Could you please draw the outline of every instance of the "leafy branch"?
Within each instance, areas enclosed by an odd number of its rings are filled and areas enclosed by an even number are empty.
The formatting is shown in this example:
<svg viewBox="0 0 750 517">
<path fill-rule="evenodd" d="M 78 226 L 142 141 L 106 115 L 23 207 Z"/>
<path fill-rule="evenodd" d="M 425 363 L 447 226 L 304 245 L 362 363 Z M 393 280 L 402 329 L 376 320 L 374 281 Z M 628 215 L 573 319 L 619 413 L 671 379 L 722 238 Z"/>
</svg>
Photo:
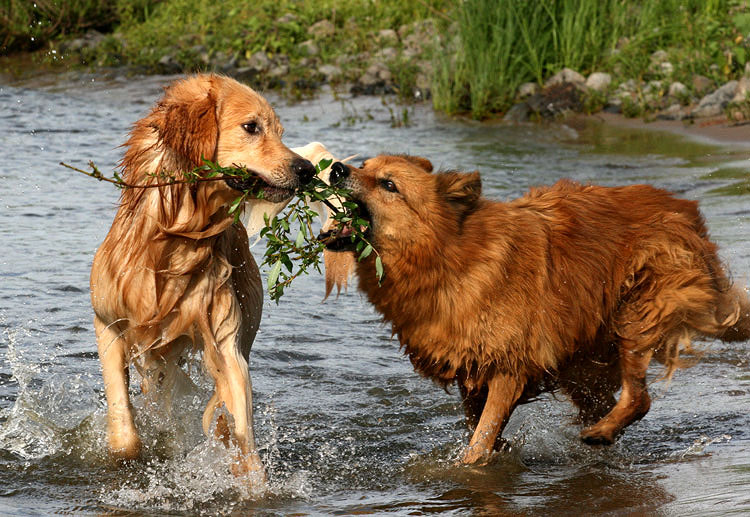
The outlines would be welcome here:
<svg viewBox="0 0 750 517">
<path fill-rule="evenodd" d="M 378 279 L 381 280 L 384 274 L 380 255 L 365 235 L 369 222 L 361 218 L 357 204 L 351 201 L 351 194 L 349 190 L 326 184 L 316 176 L 312 181 L 297 191 L 297 198 L 287 208 L 283 216 L 265 219 L 266 226 L 261 230 L 260 235 L 268 240 L 263 265 L 271 267 L 267 280 L 267 288 L 272 299 L 278 303 L 286 288 L 301 274 L 307 274 L 311 267 L 320 273 L 320 257 L 328 241 L 338 238 L 340 232 L 346 227 L 351 231 L 350 238 L 360 261 L 375 252 L 376 256 L 375 262 Z M 324 203 L 331 209 L 336 228 L 326 240 L 315 239 L 312 223 L 318 215 L 309 205 L 316 201 Z M 318 174 L 331 164 L 331 160 L 322 160 L 315 166 Z M 338 208 L 330 201 L 335 199 L 342 208 Z M 294 261 L 300 264 L 295 272 Z M 295 239 L 290 238 L 296 229 Z"/>
<path fill-rule="evenodd" d="M 312 267 L 320 273 L 321 256 L 327 242 L 338 238 L 345 227 L 359 260 L 364 260 L 374 252 L 377 280 L 382 281 L 384 274 L 381 256 L 365 235 L 370 223 L 360 217 L 358 205 L 351 200 L 351 191 L 327 184 L 316 176 L 307 184 L 296 190 L 296 199 L 289 204 L 283 215 L 270 218 L 266 215 L 264 219 L 265 226 L 259 234 L 269 240 L 261 265 L 270 267 L 267 279 L 267 289 L 272 299 L 278 303 L 286 288 L 298 277 L 309 272 Z M 101 181 L 109 182 L 121 189 L 166 187 L 171 185 L 226 180 L 237 180 L 236 185 L 240 185 L 242 193 L 230 203 L 228 212 L 238 222 L 245 202 L 251 198 L 262 198 L 264 181 L 242 166 L 223 167 L 204 158 L 204 164 L 177 177 L 165 172 L 149 175 L 162 181 L 145 184 L 128 183 L 115 171 L 112 177 L 106 177 L 91 160 L 88 171 L 60 162 L 62 166 Z M 335 222 L 334 229 L 324 240 L 316 238 L 313 228 L 313 221 L 320 215 L 309 206 L 313 202 L 321 202 L 329 208 Z M 333 160 L 323 159 L 315 166 L 317 174 L 327 168 Z M 293 241 L 291 236 L 295 229 L 296 233 Z M 295 271 L 295 261 L 298 265 Z"/>
</svg>

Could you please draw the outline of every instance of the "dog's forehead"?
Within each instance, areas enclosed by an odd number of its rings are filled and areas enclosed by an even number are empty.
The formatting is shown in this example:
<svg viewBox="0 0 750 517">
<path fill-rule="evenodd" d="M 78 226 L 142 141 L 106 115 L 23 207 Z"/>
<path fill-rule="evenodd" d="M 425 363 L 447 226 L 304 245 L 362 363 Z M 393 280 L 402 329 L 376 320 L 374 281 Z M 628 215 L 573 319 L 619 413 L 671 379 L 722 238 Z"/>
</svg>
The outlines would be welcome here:
<svg viewBox="0 0 750 517">
<path fill-rule="evenodd" d="M 424 174 L 426 172 L 417 165 L 403 156 L 393 155 L 379 155 L 373 158 L 368 158 L 363 164 L 363 168 L 377 173 L 382 172 L 387 174 L 402 173 L 400 174 L 420 173 Z"/>
<path fill-rule="evenodd" d="M 267 127 L 274 129 L 283 129 L 281 124 L 273 108 L 265 98 L 247 86 L 242 85 L 238 85 L 239 87 L 231 89 L 223 99 L 223 110 L 228 117 L 235 118 L 242 121 L 248 121 L 252 119 L 256 119 Z"/>
</svg>

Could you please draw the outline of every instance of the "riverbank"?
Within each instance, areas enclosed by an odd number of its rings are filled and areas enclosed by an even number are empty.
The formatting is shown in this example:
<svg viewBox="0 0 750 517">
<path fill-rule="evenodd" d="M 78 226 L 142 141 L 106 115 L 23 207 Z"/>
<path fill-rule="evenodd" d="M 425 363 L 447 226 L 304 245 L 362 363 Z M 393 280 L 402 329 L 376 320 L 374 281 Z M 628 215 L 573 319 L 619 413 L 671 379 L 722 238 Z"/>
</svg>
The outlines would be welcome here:
<svg viewBox="0 0 750 517">
<path fill-rule="evenodd" d="M 438 111 L 480 119 L 504 116 L 517 121 L 553 118 L 572 112 L 593 113 L 603 111 L 650 119 L 689 120 L 725 114 L 735 121 L 750 119 L 750 104 L 747 100 L 750 50 L 750 6 L 740 0 L 637 0 L 625 3 L 618 0 L 554 0 L 548 3 L 519 0 L 473 0 L 456 4 L 445 0 L 422 0 L 405 3 L 394 0 L 329 0 L 305 4 L 288 0 L 260 0 L 251 4 L 238 0 L 209 4 L 197 0 L 73 1 L 60 5 L 44 2 L 10 10 L 0 7 L 0 18 L 10 22 L 0 29 L 0 54 L 26 49 L 35 52 L 0 61 L 0 70 L 18 74 L 18 61 L 67 69 L 81 67 L 99 70 L 122 66 L 131 74 L 168 74 L 212 71 L 230 75 L 261 90 L 275 90 L 292 99 L 313 96 L 324 85 L 346 94 L 395 95 L 403 102 L 430 102 Z"/>
</svg>

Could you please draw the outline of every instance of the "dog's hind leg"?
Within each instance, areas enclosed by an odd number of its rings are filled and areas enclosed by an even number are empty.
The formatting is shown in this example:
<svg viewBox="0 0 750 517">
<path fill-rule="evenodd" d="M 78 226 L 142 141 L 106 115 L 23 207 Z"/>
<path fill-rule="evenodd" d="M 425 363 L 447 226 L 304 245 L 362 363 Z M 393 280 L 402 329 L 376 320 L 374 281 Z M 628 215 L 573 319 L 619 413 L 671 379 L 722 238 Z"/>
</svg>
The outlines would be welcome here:
<svg viewBox="0 0 750 517">
<path fill-rule="evenodd" d="M 611 444 L 619 433 L 627 426 L 643 417 L 648 411 L 650 407 L 650 398 L 647 391 L 646 378 L 646 372 L 653 353 L 653 349 L 640 347 L 635 341 L 621 338 L 619 349 L 620 364 L 622 381 L 622 391 L 619 399 L 610 412 L 594 425 L 582 430 L 581 437 L 584 442 L 591 444 Z"/>
<path fill-rule="evenodd" d="M 611 411 L 616 404 L 615 393 L 621 388 L 621 371 L 618 356 L 617 347 L 606 340 L 598 341 L 593 350 L 587 349 L 576 356 L 561 369 L 557 380 L 562 391 L 567 395 L 577 408 L 579 412 L 577 421 L 586 425 L 590 425 L 598 421 Z"/>
<path fill-rule="evenodd" d="M 127 343 L 121 336 L 117 325 L 106 325 L 96 316 L 94 322 L 97 339 L 98 351 L 101 364 L 108 410 L 107 415 L 107 430 L 109 448 L 113 455 L 122 459 L 132 459 L 139 456 L 141 448 L 141 442 L 135 426 L 128 393 L 129 377 L 129 367 Z"/>
<path fill-rule="evenodd" d="M 524 391 L 524 382 L 517 377 L 499 372 L 487 383 L 487 398 L 470 442 L 460 459 L 462 463 L 470 464 L 479 463 L 487 461 L 494 448 L 496 441 L 506 424 Z"/>
<path fill-rule="evenodd" d="M 238 349 L 235 336 L 231 335 L 215 345 L 204 346 L 204 359 L 208 370 L 215 382 L 216 390 L 205 411 L 203 419 L 204 431 L 208 431 L 215 410 L 223 405 L 231 417 L 232 422 L 228 423 L 226 417 L 220 416 L 217 423 L 216 434 L 226 445 L 231 442 L 238 447 L 240 453 L 234 474 L 241 475 L 248 474 L 260 483 L 265 483 L 265 472 L 255 444 L 252 416 L 252 388 L 247 363 Z"/>
</svg>

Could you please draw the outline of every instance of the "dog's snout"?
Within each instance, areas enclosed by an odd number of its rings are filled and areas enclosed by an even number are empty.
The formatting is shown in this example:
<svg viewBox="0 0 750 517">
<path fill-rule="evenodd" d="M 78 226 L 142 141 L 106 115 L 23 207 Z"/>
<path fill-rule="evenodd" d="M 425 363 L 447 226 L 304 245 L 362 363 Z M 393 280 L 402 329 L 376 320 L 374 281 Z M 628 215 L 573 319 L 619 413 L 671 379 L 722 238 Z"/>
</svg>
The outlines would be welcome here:
<svg viewBox="0 0 750 517">
<path fill-rule="evenodd" d="M 315 167 L 313 165 L 309 160 L 301 158 L 295 158 L 292 163 L 292 169 L 294 173 L 298 176 L 299 180 L 302 185 L 306 185 L 312 180 L 316 173 Z"/>
<path fill-rule="evenodd" d="M 349 176 L 350 172 L 349 168 L 341 162 L 336 162 L 331 165 L 330 180 L 331 185 L 337 185 L 342 181 Z"/>
</svg>

